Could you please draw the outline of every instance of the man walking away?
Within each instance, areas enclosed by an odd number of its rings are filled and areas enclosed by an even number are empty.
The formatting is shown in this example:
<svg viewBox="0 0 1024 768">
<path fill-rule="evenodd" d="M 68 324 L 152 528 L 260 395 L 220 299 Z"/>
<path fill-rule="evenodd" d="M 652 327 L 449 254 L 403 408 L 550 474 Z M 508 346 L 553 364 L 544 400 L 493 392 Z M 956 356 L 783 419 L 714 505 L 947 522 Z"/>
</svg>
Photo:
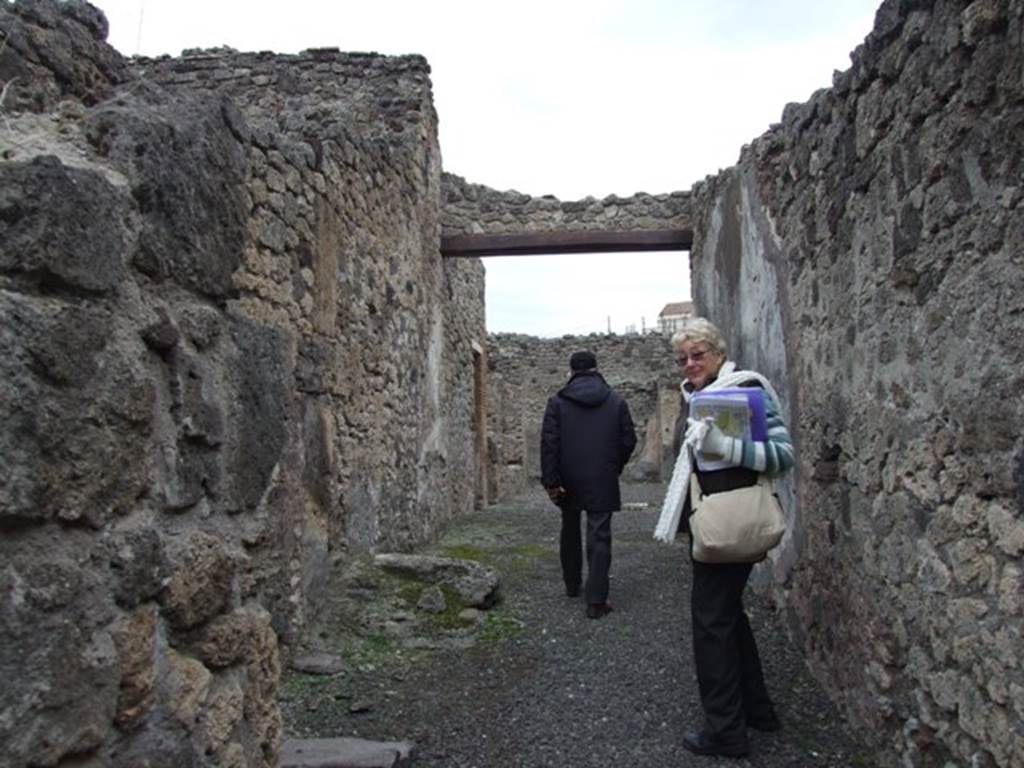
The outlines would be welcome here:
<svg viewBox="0 0 1024 768">
<path fill-rule="evenodd" d="M 543 419 L 541 439 L 541 481 L 551 499 L 561 510 L 560 557 L 567 596 L 579 596 L 582 570 L 581 512 L 586 511 L 586 542 L 587 578 L 585 586 L 588 618 L 600 618 L 612 610 L 608 600 L 611 557 L 611 514 L 621 507 L 619 477 L 636 445 L 634 425 L 626 401 L 608 385 L 598 371 L 595 354 L 579 350 L 570 357 L 569 382 L 548 399 Z"/>
</svg>

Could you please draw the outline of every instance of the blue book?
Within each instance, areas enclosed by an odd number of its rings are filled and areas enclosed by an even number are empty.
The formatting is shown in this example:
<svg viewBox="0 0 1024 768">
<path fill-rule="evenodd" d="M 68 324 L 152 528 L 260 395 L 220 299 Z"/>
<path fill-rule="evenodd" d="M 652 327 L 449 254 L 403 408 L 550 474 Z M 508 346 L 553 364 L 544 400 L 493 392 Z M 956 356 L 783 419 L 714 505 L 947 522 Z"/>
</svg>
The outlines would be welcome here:
<svg viewBox="0 0 1024 768">
<path fill-rule="evenodd" d="M 692 396 L 689 405 L 691 418 L 700 420 L 709 417 L 713 418 L 716 425 L 726 436 L 762 442 L 767 440 L 767 428 L 765 398 L 765 392 L 760 387 L 734 387 L 699 391 Z M 723 462 L 705 458 L 698 454 L 698 465 L 703 472 L 730 466 Z"/>
</svg>

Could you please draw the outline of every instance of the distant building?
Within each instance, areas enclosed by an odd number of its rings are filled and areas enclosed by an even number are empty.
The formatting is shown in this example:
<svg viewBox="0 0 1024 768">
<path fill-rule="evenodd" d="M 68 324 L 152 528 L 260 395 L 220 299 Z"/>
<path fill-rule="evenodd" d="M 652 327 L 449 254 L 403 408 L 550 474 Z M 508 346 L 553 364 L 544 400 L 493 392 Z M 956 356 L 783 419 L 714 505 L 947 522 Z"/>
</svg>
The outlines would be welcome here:
<svg viewBox="0 0 1024 768">
<path fill-rule="evenodd" d="M 670 336 L 676 331 L 681 329 L 686 320 L 694 316 L 692 301 L 683 301 L 681 302 L 674 302 L 666 304 L 659 314 L 658 319 L 658 330 L 662 335 Z"/>
</svg>

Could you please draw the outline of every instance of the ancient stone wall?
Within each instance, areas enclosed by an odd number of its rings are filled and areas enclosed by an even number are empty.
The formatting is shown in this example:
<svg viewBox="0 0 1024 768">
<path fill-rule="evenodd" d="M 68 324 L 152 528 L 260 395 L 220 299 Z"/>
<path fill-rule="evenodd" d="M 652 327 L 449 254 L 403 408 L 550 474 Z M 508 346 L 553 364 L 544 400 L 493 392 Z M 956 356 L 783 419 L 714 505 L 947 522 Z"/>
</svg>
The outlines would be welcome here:
<svg viewBox="0 0 1024 768">
<path fill-rule="evenodd" d="M 690 192 L 676 192 L 655 195 L 639 193 L 627 198 L 611 195 L 600 200 L 590 197 L 575 201 L 561 201 L 550 195 L 535 197 L 514 191 L 497 191 L 482 185 L 468 182 L 455 174 L 443 173 L 443 189 L 442 225 L 444 235 L 526 233 L 561 231 L 577 231 L 690 229 L 692 225 Z"/>
<path fill-rule="evenodd" d="M 505 498 L 540 480 L 539 445 L 541 423 L 547 399 L 566 383 L 570 355 L 581 348 L 595 352 L 601 374 L 628 402 L 637 433 L 638 445 L 622 477 L 634 480 L 661 480 L 670 477 L 672 430 L 679 407 L 679 379 L 668 338 L 657 334 L 568 336 L 556 339 L 544 339 L 516 334 L 491 334 L 488 345 L 488 436 L 490 498 Z"/>
<path fill-rule="evenodd" d="M 1024 397 L 1024 190 L 1024 1 L 911 2 L 887 0 L 878 11 L 874 30 L 853 55 L 853 66 L 805 104 L 787 107 L 781 123 L 746 148 L 737 167 L 695 188 L 693 283 L 698 307 L 726 328 L 732 344 L 746 361 L 768 372 L 787 395 L 790 422 L 798 446 L 797 499 L 799 566 L 776 568 L 791 627 L 806 649 L 810 662 L 855 725 L 878 739 L 881 765 L 1024 765 L 1024 641 Z"/>
<path fill-rule="evenodd" d="M 504 497 L 534 479 L 543 400 L 563 382 L 568 355 L 581 344 L 595 349 L 606 378 L 628 398 L 642 438 L 633 477 L 665 473 L 668 433 L 679 399 L 667 340 L 656 336 L 537 339 L 503 335 L 483 340 L 483 269 L 477 260 L 440 261 L 439 234 L 665 229 L 694 229 L 693 282 L 698 308 L 725 328 L 734 358 L 769 375 L 782 392 L 800 463 L 785 489 L 793 526 L 767 569 L 794 634 L 852 722 L 879 738 L 879 765 L 1024 765 L 1024 677 L 1019 658 L 1024 607 L 1024 400 L 1020 397 L 1024 331 L 1024 192 L 1024 0 L 886 0 L 850 69 L 742 151 L 740 164 L 687 192 L 568 202 L 491 190 L 442 173 L 426 61 L 315 50 L 294 56 L 202 50 L 180 59 L 125 60 L 106 45 L 103 15 L 82 1 L 22 0 L 0 6 L 2 109 L 0 128 L 0 591 L 0 741 L 12 765 L 273 765 L 281 734 L 275 698 L 280 651 L 299 642 L 328 569 L 359 548 L 407 548 L 478 499 Z"/>
<path fill-rule="evenodd" d="M 361 137 L 383 137 L 395 143 L 432 142 L 431 127 L 436 124 L 429 77 L 430 67 L 422 55 L 386 56 L 370 53 L 344 53 L 332 48 L 311 49 L 295 55 L 239 52 L 229 48 L 187 50 L 181 58 L 133 58 L 130 65 L 137 79 L 194 95 L 205 92 L 228 97 L 259 124 L 264 122 L 307 142 L 318 154 L 324 141 L 333 138 L 335 132 L 356 131 Z M 436 168 L 423 167 L 423 182 L 437 184 Z"/>
<path fill-rule="evenodd" d="M 427 66 L 422 58 L 311 53 L 284 57 L 208 52 L 184 59 L 127 62 L 105 44 L 106 22 L 86 3 L 26 0 L 0 8 L 6 43 L 0 55 L 0 82 L 7 85 L 0 145 L 0 595 L 0 736 L 6 765 L 55 765 L 72 760 L 114 766 L 275 765 L 281 736 L 276 696 L 280 657 L 301 641 L 328 571 L 358 549 L 405 549 L 430 537 L 441 523 L 474 505 L 474 383 L 484 338 L 482 265 L 474 259 L 442 264 L 439 250 L 440 162 Z"/>
</svg>

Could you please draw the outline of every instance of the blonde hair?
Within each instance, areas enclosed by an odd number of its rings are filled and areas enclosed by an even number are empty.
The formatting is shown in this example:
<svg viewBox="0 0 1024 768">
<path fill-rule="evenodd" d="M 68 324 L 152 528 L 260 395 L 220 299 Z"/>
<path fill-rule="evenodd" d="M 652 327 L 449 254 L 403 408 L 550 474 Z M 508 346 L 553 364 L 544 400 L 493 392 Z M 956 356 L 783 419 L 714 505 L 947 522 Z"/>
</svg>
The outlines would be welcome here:
<svg viewBox="0 0 1024 768">
<path fill-rule="evenodd" d="M 686 320 L 684 326 L 671 337 L 672 348 L 677 351 L 684 342 L 703 342 L 709 345 L 712 351 L 716 352 L 725 357 L 727 352 L 726 341 L 720 330 L 712 322 L 702 317 L 696 317 Z"/>
</svg>

